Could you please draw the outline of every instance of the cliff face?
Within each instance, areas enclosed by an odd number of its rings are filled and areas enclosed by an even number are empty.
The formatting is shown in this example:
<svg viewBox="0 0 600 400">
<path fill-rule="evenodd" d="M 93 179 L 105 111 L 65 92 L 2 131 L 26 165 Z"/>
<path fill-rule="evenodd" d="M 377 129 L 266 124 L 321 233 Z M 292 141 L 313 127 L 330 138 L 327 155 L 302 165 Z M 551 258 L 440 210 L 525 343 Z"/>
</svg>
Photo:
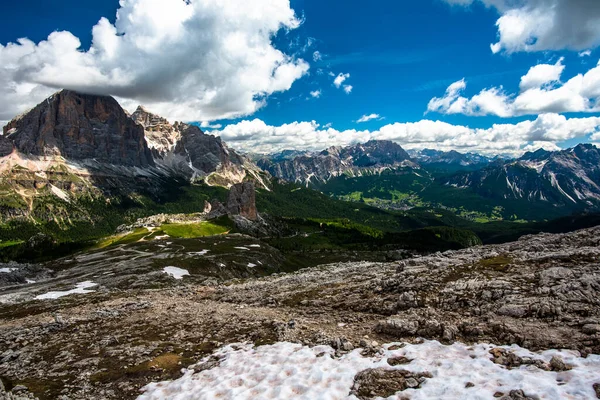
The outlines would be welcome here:
<svg viewBox="0 0 600 400">
<path fill-rule="evenodd" d="M 144 128 L 146 140 L 154 155 L 161 158 L 168 152 L 172 150 L 181 137 L 181 133 L 165 119 L 146 110 L 143 106 L 139 106 L 135 112 L 131 115 L 131 119 Z"/>
<path fill-rule="evenodd" d="M 154 160 L 144 137 L 144 129 L 129 117 L 114 98 L 105 96 L 86 95 L 67 90 L 63 90 L 44 101 L 27 113 L 11 121 L 4 129 L 4 135 L 13 142 L 16 149 L 23 154 L 39 156 L 61 156 L 67 159 L 76 160 L 93 159 L 101 163 L 116 165 L 144 167 L 154 166 Z"/>
</svg>

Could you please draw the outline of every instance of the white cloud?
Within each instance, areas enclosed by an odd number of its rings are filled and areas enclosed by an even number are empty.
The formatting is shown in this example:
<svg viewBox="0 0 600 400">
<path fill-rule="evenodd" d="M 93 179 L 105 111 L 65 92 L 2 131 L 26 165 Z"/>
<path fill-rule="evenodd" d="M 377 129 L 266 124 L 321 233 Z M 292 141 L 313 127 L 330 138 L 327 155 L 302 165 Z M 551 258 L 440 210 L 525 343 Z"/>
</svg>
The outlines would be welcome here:
<svg viewBox="0 0 600 400">
<path fill-rule="evenodd" d="M 310 94 L 313 98 L 318 98 L 320 97 L 322 93 L 321 90 L 314 90 L 316 91 L 311 91 Z"/>
<path fill-rule="evenodd" d="M 578 54 L 579 57 L 587 57 L 591 56 L 592 53 L 591 50 L 586 50 L 584 51 L 583 51 L 579 53 Z"/>
<path fill-rule="evenodd" d="M 340 73 L 335 77 L 334 82 L 335 87 L 340 88 L 345 81 L 349 78 L 350 78 L 350 74 L 348 73 Z"/>
<path fill-rule="evenodd" d="M 322 60 L 322 55 L 319 51 L 315 51 L 313 54 L 313 60 L 314 62 L 318 62 L 318 61 Z"/>
<path fill-rule="evenodd" d="M 515 124 L 497 124 L 487 129 L 475 129 L 439 121 L 423 120 L 413 123 L 395 123 L 386 125 L 375 131 L 363 130 L 351 130 L 339 131 L 328 126 L 321 127 L 317 122 L 295 122 L 279 126 L 270 126 L 258 119 L 238 123 L 212 133 L 220 136 L 234 148 L 244 151 L 269 153 L 291 148 L 301 150 L 321 150 L 331 146 L 342 146 L 365 142 L 372 139 L 392 140 L 406 148 L 434 148 L 444 150 L 472 151 L 487 154 L 502 154 L 506 153 L 519 154 L 537 147 L 556 148 L 556 144 L 575 138 L 585 139 L 590 135 L 600 141 L 600 117 L 578 118 L 568 118 L 557 114 L 544 114 L 531 121 L 525 121 Z"/>
<path fill-rule="evenodd" d="M 520 89 L 523 91 L 533 88 L 539 88 L 550 83 L 555 83 L 559 81 L 565 67 L 562 63 L 565 59 L 561 57 L 555 65 L 541 64 L 537 65 L 531 68 L 526 75 L 521 78 Z"/>
<path fill-rule="evenodd" d="M 293 30 L 301 24 L 287 0 L 258 0 L 250 2 L 239 0 L 218 1 L 214 0 L 176 1 L 146 0 L 121 0 L 115 25 L 103 18 L 93 28 L 93 42 L 90 50 L 82 51 L 80 40 L 69 32 L 55 32 L 38 44 L 24 38 L 0 47 L 0 87 L 4 88 L 0 101 L 0 120 L 7 120 L 33 106 L 58 89 L 66 88 L 89 93 L 115 95 L 126 106 L 135 106 L 141 103 L 170 119 L 209 121 L 251 114 L 264 105 L 267 97 L 274 93 L 288 90 L 294 82 L 306 74 L 309 68 L 305 61 L 285 54 L 273 46 L 272 39 L 280 29 Z"/>
<path fill-rule="evenodd" d="M 343 89 L 346 94 L 350 94 L 352 92 L 353 88 L 353 86 L 351 85 L 344 85 Z"/>
<path fill-rule="evenodd" d="M 483 90 L 478 94 L 468 99 L 462 95 L 466 88 L 466 83 L 464 79 L 449 86 L 443 97 L 431 99 L 427 107 L 428 112 L 438 112 L 446 114 L 462 114 L 474 116 L 491 115 L 502 117 L 508 117 L 546 113 L 583 112 L 600 112 L 600 63 L 583 74 L 579 74 L 562 83 L 560 79 L 564 69 L 561 58 L 555 65 L 543 64 L 532 67 L 526 75 L 521 78 L 519 94 L 507 94 L 502 87 L 494 87 Z"/>
<path fill-rule="evenodd" d="M 594 0 L 444 0 L 448 3 L 455 5 L 468 6 L 478 1 L 489 7 L 493 7 L 499 12 L 500 16 L 496 23 L 498 31 L 498 42 L 491 45 L 491 49 L 495 53 L 503 51 L 509 53 L 524 51 L 530 51 L 561 50 L 566 49 L 579 51 L 594 48 L 600 45 L 600 1 Z"/>
<path fill-rule="evenodd" d="M 356 121 L 358 122 L 356 123 L 362 123 L 367 122 L 373 120 L 379 120 L 384 119 L 378 114 L 372 113 L 374 114 L 364 115 Z"/>
<path fill-rule="evenodd" d="M 200 123 L 200 127 L 204 129 L 220 129 L 222 128 L 222 124 L 211 124 L 210 122 L 204 121 Z"/>
</svg>

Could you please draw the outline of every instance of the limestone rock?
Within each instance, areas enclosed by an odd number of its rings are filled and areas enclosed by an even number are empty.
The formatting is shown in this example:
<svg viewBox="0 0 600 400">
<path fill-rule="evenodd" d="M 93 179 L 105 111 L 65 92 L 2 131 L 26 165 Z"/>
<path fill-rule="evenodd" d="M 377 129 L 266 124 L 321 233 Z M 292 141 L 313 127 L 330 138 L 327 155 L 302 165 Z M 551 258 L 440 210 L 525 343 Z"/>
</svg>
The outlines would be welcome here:
<svg viewBox="0 0 600 400">
<path fill-rule="evenodd" d="M 99 162 L 117 165 L 145 167 L 154 165 L 153 158 L 144 138 L 144 129 L 131 120 L 115 99 L 108 96 L 87 95 L 68 90 L 64 90 L 55 94 L 25 114 L 16 118 L 4 127 L 4 135 L 13 142 L 16 149 L 23 154 L 42 156 L 59 156 L 73 160 L 84 160 L 93 159 Z"/>
<path fill-rule="evenodd" d="M 250 220 L 254 221 L 258 219 L 258 213 L 256 207 L 256 193 L 254 184 L 250 182 L 245 182 L 243 183 L 234 185 L 231 187 L 227 203 L 227 210 L 232 215 L 239 215 Z"/>
</svg>

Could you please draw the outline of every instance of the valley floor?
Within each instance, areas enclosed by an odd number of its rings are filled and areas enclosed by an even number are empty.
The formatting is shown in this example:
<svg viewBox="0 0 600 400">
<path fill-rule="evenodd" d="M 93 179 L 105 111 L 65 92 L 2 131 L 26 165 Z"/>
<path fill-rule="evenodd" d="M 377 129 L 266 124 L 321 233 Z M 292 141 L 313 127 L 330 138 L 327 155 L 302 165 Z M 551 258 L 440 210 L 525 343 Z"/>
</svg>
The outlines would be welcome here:
<svg viewBox="0 0 600 400">
<path fill-rule="evenodd" d="M 391 263 L 356 262 L 332 264 L 289 273 L 233 279 L 222 283 L 187 275 L 177 279 L 155 269 L 164 267 L 146 259 L 143 248 L 134 256 L 119 248 L 96 253 L 97 258 L 115 257 L 109 264 L 113 279 L 103 279 L 93 267 L 93 255 L 74 257 L 59 274 L 38 283 L 0 288 L 0 375 L 4 388 L 0 398 L 81 399 L 104 399 L 223 398 L 387 398 L 504 398 L 594 398 L 600 390 L 600 227 L 567 234 L 530 236 L 513 243 L 448 252 Z M 261 245 L 241 236 L 223 250 L 227 255 L 237 251 L 245 255 L 242 263 L 249 264 Z M 75 283 L 87 280 L 96 273 L 96 286 L 87 286 L 82 293 L 40 300 L 34 298 L 50 291 L 75 290 Z M 136 284 L 135 272 L 156 280 L 156 288 Z M 167 259 L 172 266 L 190 269 L 188 255 L 180 259 Z M 263 262 L 274 256 L 261 246 Z M 69 276 L 69 283 L 60 285 L 60 276 Z M 311 390 L 326 388 L 316 397 Z M 186 252 L 200 252 L 202 244 Z"/>
</svg>

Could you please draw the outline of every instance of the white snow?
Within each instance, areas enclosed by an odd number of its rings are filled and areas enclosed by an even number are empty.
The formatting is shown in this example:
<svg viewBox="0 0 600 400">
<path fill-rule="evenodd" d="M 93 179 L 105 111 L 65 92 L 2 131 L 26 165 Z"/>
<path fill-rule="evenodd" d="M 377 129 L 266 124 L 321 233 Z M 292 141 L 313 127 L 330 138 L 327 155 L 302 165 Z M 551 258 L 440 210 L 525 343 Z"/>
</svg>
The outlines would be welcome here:
<svg viewBox="0 0 600 400">
<path fill-rule="evenodd" d="M 18 269 L 16 268 L 0 268 L 0 273 L 10 273 Z"/>
<path fill-rule="evenodd" d="M 248 267 L 251 268 L 255 268 L 257 265 L 253 263 L 248 263 Z"/>
<path fill-rule="evenodd" d="M 26 283 L 29 284 L 37 283 L 35 281 L 30 279 L 26 279 Z"/>
<path fill-rule="evenodd" d="M 541 173 L 545 166 L 548 162 L 550 160 L 523 160 L 525 161 L 521 161 L 521 164 L 528 168 L 536 170 L 537 174 Z"/>
<path fill-rule="evenodd" d="M 174 278 L 178 280 L 183 279 L 183 277 L 187 275 L 190 276 L 189 271 L 176 267 L 172 266 L 168 266 L 163 269 L 163 273 L 164 272 L 170 275 Z"/>
<path fill-rule="evenodd" d="M 188 255 L 195 256 L 202 256 L 206 255 L 209 251 L 210 250 L 202 250 L 198 252 L 189 252 Z"/>
<path fill-rule="evenodd" d="M 551 172 L 549 173 L 550 177 L 552 186 L 553 186 L 559 190 L 565 197 L 569 198 L 572 202 L 576 203 L 576 201 L 568 194 L 564 191 L 558 182 L 558 181 L 555 174 Z"/>
<path fill-rule="evenodd" d="M 262 247 L 258 244 L 251 244 L 253 245 L 249 245 L 249 247 L 256 248 L 260 248 Z"/>
<path fill-rule="evenodd" d="M 98 285 L 90 281 L 85 281 L 77 284 L 75 289 L 70 290 L 66 291 L 59 291 L 49 292 L 35 297 L 36 300 L 55 299 L 73 294 L 82 294 L 91 293 L 95 290 L 87 290 L 87 289 Z"/>
<path fill-rule="evenodd" d="M 249 250 L 249 248 L 245 247 L 234 247 L 235 249 L 242 250 Z"/>
<path fill-rule="evenodd" d="M 159 240 L 166 239 L 170 238 L 170 236 L 165 234 L 166 235 L 159 235 L 154 238 L 155 240 Z"/>
<path fill-rule="evenodd" d="M 420 389 L 408 389 L 387 399 L 407 398 L 413 400 L 436 399 L 493 399 L 496 392 L 508 393 L 512 390 L 523 390 L 527 395 L 542 399 L 587 399 L 596 398 L 592 385 L 598 380 L 600 368 L 600 355 L 591 355 L 584 359 L 578 356 L 575 352 L 551 350 L 536 354 L 515 345 L 501 347 L 515 352 L 519 355 L 549 361 L 555 354 L 574 367 L 570 372 L 548 372 L 529 365 L 510 370 L 491 362 L 489 350 L 497 346 L 486 344 L 470 346 L 458 343 L 447 347 L 435 341 L 425 341 L 421 344 L 408 345 L 397 350 L 388 350 L 390 345 L 385 346 L 384 354 L 371 357 L 362 357 L 358 349 L 339 358 L 333 358 L 334 350 L 328 346 L 311 347 L 283 342 L 255 348 L 248 344 L 225 346 L 213 354 L 222 359 L 218 367 L 194 374 L 193 369 L 186 370 L 183 376 L 175 381 L 148 384 L 137 400 L 151 400 L 232 399 L 239 400 L 262 399 L 287 399 L 310 400 L 357 399 L 349 395 L 354 377 L 358 372 L 370 368 L 404 369 L 414 372 L 430 372 L 434 378 L 427 379 Z M 386 358 L 404 356 L 413 360 L 410 364 L 390 367 Z M 466 382 L 474 383 L 474 387 L 466 388 Z"/>
</svg>

